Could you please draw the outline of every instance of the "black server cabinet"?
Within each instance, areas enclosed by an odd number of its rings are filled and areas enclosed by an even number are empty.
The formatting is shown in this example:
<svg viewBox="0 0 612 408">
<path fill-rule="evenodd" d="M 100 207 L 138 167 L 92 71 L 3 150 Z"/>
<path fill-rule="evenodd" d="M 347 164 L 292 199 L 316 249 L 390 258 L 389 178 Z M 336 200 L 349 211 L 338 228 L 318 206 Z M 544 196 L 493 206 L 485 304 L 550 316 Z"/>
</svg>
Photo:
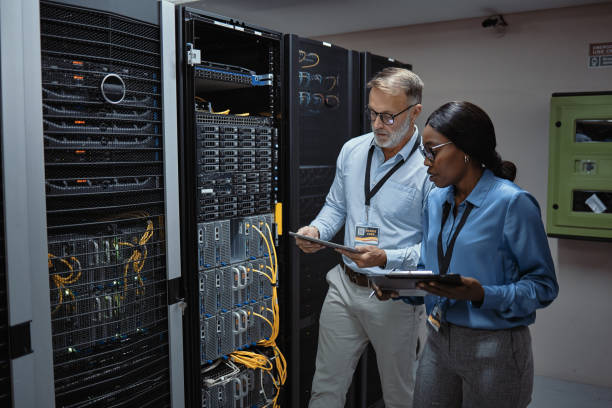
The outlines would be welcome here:
<svg viewBox="0 0 612 408">
<path fill-rule="evenodd" d="M 364 353 L 356 370 L 355 382 L 358 386 L 357 406 L 360 408 L 371 408 L 384 406 L 382 399 L 382 391 L 379 373 L 376 361 L 376 354 L 370 343 Z M 367 84 L 373 77 L 377 73 L 383 69 L 389 67 L 397 67 L 412 70 L 412 65 L 400 62 L 394 59 L 366 52 L 360 52 L 360 79 L 361 101 L 361 109 L 365 110 L 368 102 L 369 89 L 367 88 Z M 371 131 L 370 118 L 366 116 L 364 111 L 361 117 L 361 125 L 362 135 Z"/>
<path fill-rule="evenodd" d="M 285 40 L 287 68 L 286 80 L 288 107 L 288 152 L 286 156 L 287 182 L 286 212 L 287 230 L 294 231 L 313 220 L 323 205 L 335 174 L 336 160 L 342 146 L 350 138 L 358 135 L 360 130 L 359 87 L 359 66 L 358 53 L 336 46 L 288 34 Z M 337 253 L 327 250 L 308 255 L 302 254 L 291 241 L 287 246 L 289 277 L 285 293 L 285 302 L 289 310 L 284 316 L 285 327 L 289 329 L 287 338 L 289 346 L 289 375 L 290 399 L 288 407 L 306 407 L 309 399 L 318 341 L 318 319 L 327 288 L 325 273 L 340 261 Z M 342 240 L 342 232 L 335 238 Z"/>
<path fill-rule="evenodd" d="M 361 110 L 366 108 L 368 101 L 368 92 L 367 83 L 377 73 L 383 69 L 389 67 L 405 68 L 411 70 L 413 65 L 400 62 L 392 58 L 385 57 L 367 52 L 360 52 L 360 85 L 361 91 L 360 95 L 361 99 Z M 371 131 L 370 120 L 366 115 L 362 115 L 361 126 L 362 134 L 367 133 Z"/>
<path fill-rule="evenodd" d="M 283 358 L 275 344 L 279 323 L 276 288 L 279 273 L 283 279 L 282 267 L 277 259 L 278 234 L 276 225 L 280 222 L 280 162 L 284 119 L 282 115 L 284 106 L 281 93 L 283 51 L 281 34 L 197 10 L 181 7 L 177 14 L 179 52 L 178 56 L 181 166 L 181 232 L 185 298 L 188 304 L 184 320 L 186 392 L 189 406 L 215 407 L 259 407 L 280 402 L 274 382 L 284 382 Z M 239 353 L 265 358 L 273 369 L 270 373 L 241 364 Z"/>
<path fill-rule="evenodd" d="M 165 135 L 162 120 L 162 54 L 158 1 L 143 1 L 126 3 L 117 13 L 87 8 L 83 5 L 98 6 L 85 1 L 43 2 L 40 6 L 43 126 L 49 281 L 49 290 L 56 406 L 126 406 L 157 407 L 170 406 L 170 388 L 166 225 L 165 166 L 172 165 L 164 162 Z"/>
</svg>

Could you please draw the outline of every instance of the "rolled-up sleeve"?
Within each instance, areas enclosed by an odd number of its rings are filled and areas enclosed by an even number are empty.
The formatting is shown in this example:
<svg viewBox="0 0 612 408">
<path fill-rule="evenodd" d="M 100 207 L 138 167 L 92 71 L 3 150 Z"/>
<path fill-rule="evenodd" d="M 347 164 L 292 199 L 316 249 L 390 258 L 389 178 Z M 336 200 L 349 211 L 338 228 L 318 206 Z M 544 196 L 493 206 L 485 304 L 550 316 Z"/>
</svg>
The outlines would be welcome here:
<svg viewBox="0 0 612 408">
<path fill-rule="evenodd" d="M 339 230 L 344 225 L 347 212 L 346 199 L 344 183 L 344 168 L 343 163 L 345 155 L 345 147 L 343 147 L 337 159 L 335 177 L 323 207 L 315 219 L 310 224 L 318 229 L 320 234 L 320 239 L 325 240 L 331 240 Z"/>
</svg>

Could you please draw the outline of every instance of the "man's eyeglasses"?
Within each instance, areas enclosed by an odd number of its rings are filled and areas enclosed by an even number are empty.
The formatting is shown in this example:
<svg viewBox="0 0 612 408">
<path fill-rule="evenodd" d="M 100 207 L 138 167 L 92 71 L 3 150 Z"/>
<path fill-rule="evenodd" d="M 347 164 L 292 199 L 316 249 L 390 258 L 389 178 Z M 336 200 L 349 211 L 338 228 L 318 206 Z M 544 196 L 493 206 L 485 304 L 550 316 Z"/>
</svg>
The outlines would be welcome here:
<svg viewBox="0 0 612 408">
<path fill-rule="evenodd" d="M 431 161 L 432 163 L 435 159 L 435 150 L 452 143 L 454 142 L 450 141 L 445 143 L 444 143 L 430 147 L 426 147 L 422 144 L 419 145 L 419 150 L 423 156 L 425 158 Z"/>
<path fill-rule="evenodd" d="M 375 111 L 368 107 L 366 107 L 366 115 L 369 115 L 371 122 L 375 122 L 376 118 L 379 116 L 383 124 L 388 125 L 393 125 L 396 117 L 403 113 L 407 111 L 412 107 L 416 105 L 416 103 L 409 106 L 400 112 L 395 114 L 385 113 L 380 113 Z"/>
</svg>

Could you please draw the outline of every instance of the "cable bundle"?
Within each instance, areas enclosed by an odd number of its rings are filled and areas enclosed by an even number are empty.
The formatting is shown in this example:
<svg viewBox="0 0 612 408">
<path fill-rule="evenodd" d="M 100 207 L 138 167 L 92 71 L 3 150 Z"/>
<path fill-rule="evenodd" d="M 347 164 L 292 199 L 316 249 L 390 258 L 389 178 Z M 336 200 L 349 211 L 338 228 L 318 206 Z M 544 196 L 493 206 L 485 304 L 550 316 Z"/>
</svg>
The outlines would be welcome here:
<svg viewBox="0 0 612 408">
<path fill-rule="evenodd" d="M 258 341 L 257 346 L 273 348 L 275 365 L 264 355 L 257 353 L 245 351 L 237 351 L 230 354 L 230 358 L 235 362 L 244 365 L 248 368 L 255 369 L 260 369 L 271 377 L 277 393 L 271 401 L 274 408 L 280 407 L 278 404 L 278 399 L 282 385 L 284 385 L 287 375 L 287 364 L 284 356 L 276 344 L 276 340 L 278 336 L 280 327 L 280 314 L 279 310 L 277 289 L 278 285 L 278 266 L 276 250 L 273 244 L 273 239 L 270 227 L 266 222 L 265 225 L 268 235 L 268 239 L 260 229 L 253 225 L 249 226 L 257 231 L 266 244 L 270 266 L 266 265 L 266 271 L 256 270 L 252 271 L 263 275 L 271 282 L 272 288 L 272 309 L 266 309 L 273 314 L 273 321 L 271 321 L 261 314 L 257 313 L 252 313 L 256 316 L 262 319 L 270 325 L 273 330 L 269 339 Z M 276 376 L 273 375 L 274 368 L 276 368 Z"/>
<path fill-rule="evenodd" d="M 82 271 L 80 262 L 76 257 L 72 256 L 68 259 L 74 263 L 77 267 L 77 275 L 74 274 L 74 268 L 72 264 L 64 258 L 58 258 L 54 255 L 48 252 L 48 265 L 49 269 L 53 268 L 53 261 L 56 260 L 66 265 L 70 273 L 63 278 L 59 273 L 52 275 L 52 279 L 58 290 L 58 303 L 52 312 L 52 314 L 57 313 L 63 302 L 64 289 L 66 295 L 69 295 L 73 301 L 76 300 L 75 296 L 72 290 L 68 288 L 65 288 L 66 285 L 75 283 L 80 279 Z"/>
<path fill-rule="evenodd" d="M 154 234 L 153 222 L 151 220 L 147 220 L 147 226 L 145 231 L 136 244 L 128 242 L 119 242 L 119 246 L 127 246 L 133 248 L 133 251 L 130 257 L 125 264 L 123 278 L 124 288 L 123 292 L 126 293 L 128 288 L 127 277 L 130 265 L 132 265 L 132 269 L 136 274 L 136 278 L 142 290 L 136 289 L 136 295 L 140 295 L 144 294 L 144 284 L 140 273 L 144 266 L 145 261 L 147 257 L 147 249 L 146 244 Z M 123 298 L 126 295 L 122 295 Z"/>
</svg>

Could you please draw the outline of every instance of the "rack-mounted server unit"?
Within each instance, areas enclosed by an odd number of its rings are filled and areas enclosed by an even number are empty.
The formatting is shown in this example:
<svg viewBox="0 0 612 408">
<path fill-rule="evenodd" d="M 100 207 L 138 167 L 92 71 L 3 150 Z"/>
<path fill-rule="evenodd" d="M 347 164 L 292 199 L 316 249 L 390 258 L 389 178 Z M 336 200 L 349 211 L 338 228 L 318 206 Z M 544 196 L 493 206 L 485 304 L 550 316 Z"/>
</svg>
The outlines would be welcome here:
<svg viewBox="0 0 612 408">
<path fill-rule="evenodd" d="M 295 231 L 315 218 L 325 202 L 325 198 L 334 179 L 336 160 L 343 144 L 352 137 L 357 136 L 360 130 L 359 87 L 359 53 L 323 42 L 288 35 L 285 39 L 287 70 L 286 78 L 288 117 L 287 189 L 286 208 L 288 230 Z M 292 241 L 287 248 L 289 271 L 289 289 L 284 293 L 288 309 L 284 326 L 289 330 L 289 378 L 290 396 L 289 407 L 306 407 L 309 400 L 318 340 L 318 319 L 327 289 L 325 275 L 340 259 L 336 252 L 323 250 L 313 254 L 302 254 Z M 340 233 L 335 240 L 343 240 Z"/>
<path fill-rule="evenodd" d="M 277 276 L 279 264 L 276 255 L 280 218 L 281 141 L 283 129 L 281 86 L 282 76 L 282 36 L 278 33 L 193 9 L 180 7 L 177 14 L 179 50 L 178 56 L 181 166 L 181 216 L 185 298 L 189 306 L 185 314 L 185 368 L 188 405 L 207 407 L 259 407 L 271 404 L 278 393 L 271 376 L 260 369 L 251 369 L 236 362 L 235 355 L 241 351 L 257 353 L 272 361 L 276 359 L 267 344 L 274 335 Z"/>
</svg>

